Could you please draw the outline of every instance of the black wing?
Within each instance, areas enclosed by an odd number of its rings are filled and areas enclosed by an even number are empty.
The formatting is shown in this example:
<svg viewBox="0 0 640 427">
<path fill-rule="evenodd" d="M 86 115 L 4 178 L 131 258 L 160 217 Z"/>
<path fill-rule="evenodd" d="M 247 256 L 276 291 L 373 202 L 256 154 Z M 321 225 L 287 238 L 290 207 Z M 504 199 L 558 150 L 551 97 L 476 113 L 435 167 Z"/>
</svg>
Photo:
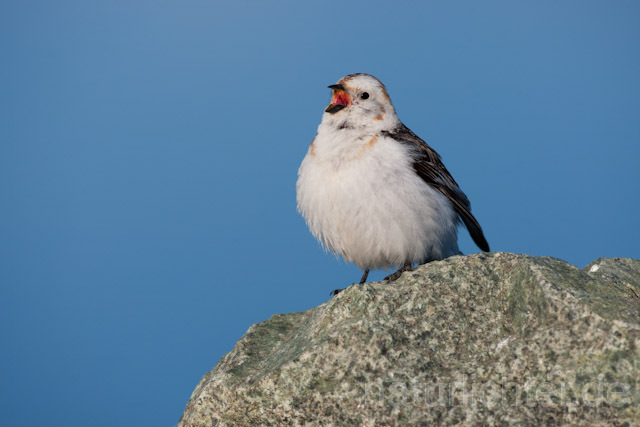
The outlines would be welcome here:
<svg viewBox="0 0 640 427">
<path fill-rule="evenodd" d="M 471 212 L 470 202 L 441 161 L 440 156 L 425 142 L 404 125 L 401 123 L 391 131 L 383 133 L 401 143 L 410 145 L 416 152 L 416 157 L 413 167 L 416 172 L 427 184 L 436 189 L 446 196 L 452 204 L 455 210 L 464 223 L 476 245 L 483 251 L 490 251 L 489 246 L 485 238 L 481 227 Z"/>
</svg>

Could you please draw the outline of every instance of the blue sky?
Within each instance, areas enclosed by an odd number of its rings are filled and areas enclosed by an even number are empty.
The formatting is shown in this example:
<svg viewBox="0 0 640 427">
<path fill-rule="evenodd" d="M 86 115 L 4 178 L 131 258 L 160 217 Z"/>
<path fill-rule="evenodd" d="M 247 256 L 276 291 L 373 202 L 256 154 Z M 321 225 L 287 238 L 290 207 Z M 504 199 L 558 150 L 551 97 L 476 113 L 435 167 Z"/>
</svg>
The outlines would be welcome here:
<svg viewBox="0 0 640 427">
<path fill-rule="evenodd" d="M 331 95 L 326 86 L 348 73 L 371 72 L 385 83 L 402 121 L 435 148 L 468 197 L 493 250 L 559 257 L 581 267 L 599 257 L 640 257 L 638 214 L 640 207 L 640 5 L 631 1 L 494 2 L 382 3 L 225 2 L 190 1 L 4 2 L 0 4 L 0 292 L 0 426 L 158 426 L 175 424 L 198 381 L 252 324 L 277 313 L 306 310 L 328 300 L 330 290 L 358 281 L 361 271 L 323 252 L 295 210 L 295 176 Z M 460 231 L 460 247 L 466 254 L 477 251 L 465 230 Z"/>
</svg>

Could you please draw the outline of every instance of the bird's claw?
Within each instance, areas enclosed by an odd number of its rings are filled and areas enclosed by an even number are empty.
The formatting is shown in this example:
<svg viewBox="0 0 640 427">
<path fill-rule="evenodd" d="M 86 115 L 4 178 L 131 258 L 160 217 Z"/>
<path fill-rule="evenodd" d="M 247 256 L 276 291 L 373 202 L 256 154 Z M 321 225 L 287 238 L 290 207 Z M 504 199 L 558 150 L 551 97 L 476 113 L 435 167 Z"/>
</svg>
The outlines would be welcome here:
<svg viewBox="0 0 640 427">
<path fill-rule="evenodd" d="M 404 266 L 394 273 L 389 275 L 384 278 L 387 282 L 391 282 L 396 280 L 397 279 L 401 276 L 403 272 L 412 270 L 411 266 L 412 265 L 408 263 L 404 265 Z"/>
</svg>

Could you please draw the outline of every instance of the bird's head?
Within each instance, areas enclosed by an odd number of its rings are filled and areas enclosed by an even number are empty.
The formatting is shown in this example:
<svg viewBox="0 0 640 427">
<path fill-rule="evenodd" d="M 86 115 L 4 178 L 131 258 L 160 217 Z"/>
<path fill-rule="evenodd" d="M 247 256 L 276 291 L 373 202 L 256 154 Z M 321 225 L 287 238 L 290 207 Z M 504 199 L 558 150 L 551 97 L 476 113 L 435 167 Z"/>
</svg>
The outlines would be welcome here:
<svg viewBox="0 0 640 427">
<path fill-rule="evenodd" d="M 398 121 L 395 111 L 384 85 L 376 77 L 366 74 L 352 74 L 341 78 L 336 84 L 328 86 L 333 91 L 330 105 L 325 110 L 325 116 L 322 121 L 334 124 L 340 128 L 366 128 L 375 127 L 384 128 L 394 124 Z"/>
</svg>

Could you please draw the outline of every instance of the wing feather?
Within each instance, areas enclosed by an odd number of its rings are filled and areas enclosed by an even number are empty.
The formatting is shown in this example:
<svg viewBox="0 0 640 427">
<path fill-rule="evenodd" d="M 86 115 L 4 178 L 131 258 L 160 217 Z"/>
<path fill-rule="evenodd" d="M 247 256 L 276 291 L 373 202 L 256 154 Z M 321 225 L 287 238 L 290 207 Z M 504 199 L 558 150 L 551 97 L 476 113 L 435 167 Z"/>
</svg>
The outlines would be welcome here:
<svg viewBox="0 0 640 427">
<path fill-rule="evenodd" d="M 470 202 L 446 168 L 437 152 L 402 123 L 390 132 L 382 132 L 387 136 L 391 137 L 401 143 L 410 145 L 415 150 L 416 156 L 413 167 L 417 174 L 429 185 L 439 191 L 449 199 L 459 217 L 465 225 L 477 246 L 484 251 L 490 250 L 480 225 L 471 212 Z"/>
</svg>

